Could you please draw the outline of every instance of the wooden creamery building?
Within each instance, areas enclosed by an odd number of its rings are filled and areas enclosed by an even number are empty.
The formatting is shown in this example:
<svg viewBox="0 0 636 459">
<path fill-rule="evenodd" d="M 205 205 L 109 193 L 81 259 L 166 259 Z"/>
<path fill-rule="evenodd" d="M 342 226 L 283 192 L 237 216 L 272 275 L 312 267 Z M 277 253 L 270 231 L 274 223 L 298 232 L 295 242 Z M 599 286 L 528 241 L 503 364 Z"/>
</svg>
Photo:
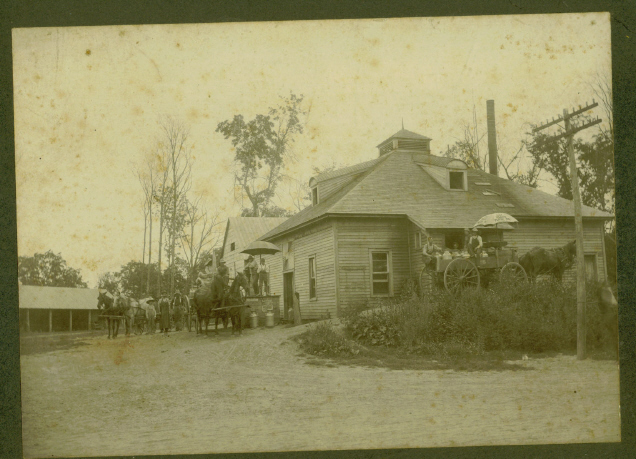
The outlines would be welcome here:
<svg viewBox="0 0 636 459">
<path fill-rule="evenodd" d="M 271 290 L 282 293 L 287 311 L 294 291 L 299 292 L 302 316 L 309 319 L 337 315 L 348 305 L 397 295 L 408 278 L 417 278 L 422 268 L 421 254 L 425 231 L 432 236 L 436 245 L 447 248 L 464 245 L 464 229 L 472 227 L 482 216 L 502 211 L 513 216 L 520 222 L 514 231 L 481 231 L 484 242 L 502 238 L 521 255 L 537 245 L 546 248 L 560 247 L 574 239 L 574 209 L 571 201 L 513 182 L 483 171 L 469 168 L 462 160 L 431 155 L 430 138 L 402 129 L 378 145 L 379 157 L 363 163 L 326 173 L 311 178 L 312 204 L 258 239 L 279 245 L 283 252 L 269 258 Z M 614 216 L 583 205 L 584 247 L 588 276 L 603 281 L 606 276 L 604 234 L 604 222 Z"/>
</svg>

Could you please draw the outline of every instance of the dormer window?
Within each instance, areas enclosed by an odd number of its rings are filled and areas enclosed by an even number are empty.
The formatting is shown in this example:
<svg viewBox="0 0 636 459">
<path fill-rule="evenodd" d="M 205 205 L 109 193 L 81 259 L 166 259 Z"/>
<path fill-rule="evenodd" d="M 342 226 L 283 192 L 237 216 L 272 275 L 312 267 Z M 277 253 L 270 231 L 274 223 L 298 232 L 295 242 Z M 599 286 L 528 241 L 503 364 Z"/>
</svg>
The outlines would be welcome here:
<svg viewBox="0 0 636 459">
<path fill-rule="evenodd" d="M 452 190 L 466 191 L 467 187 L 466 178 L 466 171 L 454 171 L 450 170 L 449 173 L 449 189 Z"/>
<path fill-rule="evenodd" d="M 312 203 L 313 205 L 317 205 L 318 203 L 318 190 L 317 186 L 312 188 Z"/>
</svg>

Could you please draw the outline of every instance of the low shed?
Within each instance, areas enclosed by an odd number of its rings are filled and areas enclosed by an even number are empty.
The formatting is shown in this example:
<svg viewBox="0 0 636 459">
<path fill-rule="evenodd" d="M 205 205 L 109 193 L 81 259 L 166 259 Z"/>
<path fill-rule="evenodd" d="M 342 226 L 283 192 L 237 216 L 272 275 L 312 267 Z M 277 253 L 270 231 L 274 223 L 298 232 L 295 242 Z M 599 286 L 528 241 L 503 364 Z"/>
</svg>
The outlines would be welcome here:
<svg viewBox="0 0 636 459">
<path fill-rule="evenodd" d="M 39 332 L 86 330 L 90 330 L 92 322 L 96 320 L 99 313 L 97 307 L 98 289 L 52 287 L 19 285 L 20 326 L 21 330 Z"/>
</svg>

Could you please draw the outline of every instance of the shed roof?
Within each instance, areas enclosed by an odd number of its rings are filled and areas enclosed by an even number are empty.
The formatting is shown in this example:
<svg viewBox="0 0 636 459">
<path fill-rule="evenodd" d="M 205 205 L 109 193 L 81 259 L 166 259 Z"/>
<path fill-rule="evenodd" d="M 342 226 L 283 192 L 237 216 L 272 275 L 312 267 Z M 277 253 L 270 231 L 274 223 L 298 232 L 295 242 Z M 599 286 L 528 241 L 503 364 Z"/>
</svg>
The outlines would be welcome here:
<svg viewBox="0 0 636 459">
<path fill-rule="evenodd" d="M 267 241 L 282 233 L 327 215 L 396 215 L 407 216 L 427 228 L 463 228 L 472 226 L 482 216 L 497 212 L 506 212 L 516 217 L 553 218 L 574 217 L 573 202 L 490 174 L 480 170 L 468 169 L 468 191 L 447 190 L 422 168 L 420 164 L 442 163 L 448 159 L 409 151 L 395 150 L 385 155 L 386 160 L 378 162 L 317 205 L 308 207 L 260 238 Z M 583 217 L 612 218 L 611 214 L 583 205 Z"/>
<path fill-rule="evenodd" d="M 19 309 L 69 309 L 80 310 L 97 309 L 98 295 L 99 289 L 52 287 L 24 285 L 19 285 Z"/>
<path fill-rule="evenodd" d="M 279 225 L 288 219 L 287 217 L 230 217 L 227 222 L 224 238 L 223 247 L 225 247 L 230 226 L 232 226 L 237 238 L 231 242 L 235 242 L 235 250 L 240 251 L 266 233 Z"/>
</svg>

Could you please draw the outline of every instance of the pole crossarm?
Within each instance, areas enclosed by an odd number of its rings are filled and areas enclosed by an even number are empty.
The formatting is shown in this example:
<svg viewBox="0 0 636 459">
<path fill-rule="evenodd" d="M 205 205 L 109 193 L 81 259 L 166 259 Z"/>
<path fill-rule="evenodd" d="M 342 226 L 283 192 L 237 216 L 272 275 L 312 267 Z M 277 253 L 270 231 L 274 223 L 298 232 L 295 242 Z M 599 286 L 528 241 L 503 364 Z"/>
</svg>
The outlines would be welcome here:
<svg viewBox="0 0 636 459">
<path fill-rule="evenodd" d="M 557 117 L 552 119 L 552 121 L 547 120 L 545 124 L 533 128 L 532 131 L 534 133 L 539 132 L 539 131 L 556 124 L 565 120 L 566 119 L 570 119 L 581 114 L 598 106 L 598 104 L 593 98 L 593 103 L 584 107 L 579 107 L 578 111 L 573 109 L 572 113 Z M 569 134 L 564 134 L 561 136 L 568 135 Z"/>
<path fill-rule="evenodd" d="M 603 121 L 599 118 L 596 119 L 582 125 L 576 125 L 570 128 L 569 130 L 553 136 L 548 136 L 544 141 L 536 145 L 546 144 L 544 143 L 553 142 L 561 138 L 571 136 L 578 132 L 587 128 L 593 126 L 602 122 Z"/>
</svg>

